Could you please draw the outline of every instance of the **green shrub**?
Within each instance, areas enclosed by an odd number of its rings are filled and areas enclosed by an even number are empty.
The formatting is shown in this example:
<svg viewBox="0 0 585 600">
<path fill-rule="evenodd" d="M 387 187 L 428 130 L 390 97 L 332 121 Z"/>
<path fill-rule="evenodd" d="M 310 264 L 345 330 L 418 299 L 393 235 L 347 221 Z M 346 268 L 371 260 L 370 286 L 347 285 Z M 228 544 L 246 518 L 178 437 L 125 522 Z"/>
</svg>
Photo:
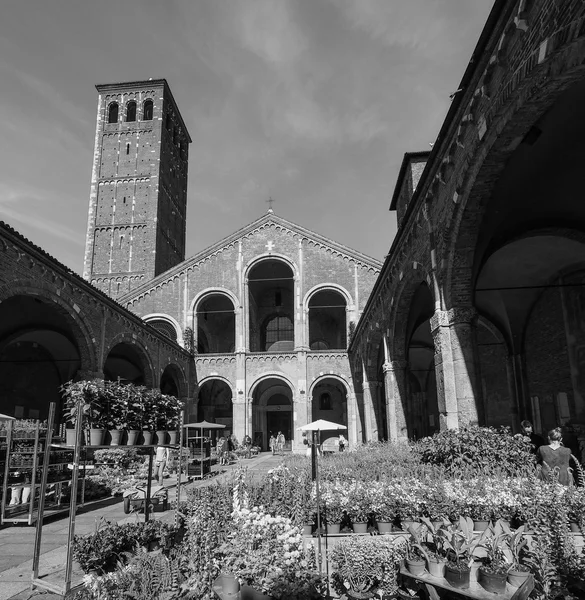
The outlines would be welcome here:
<svg viewBox="0 0 585 600">
<path fill-rule="evenodd" d="M 505 476 L 518 476 L 534 472 L 535 458 L 531 451 L 529 439 L 519 434 L 513 436 L 507 427 L 496 428 L 490 427 L 470 427 L 459 431 L 448 430 L 437 433 L 433 436 L 422 439 L 413 446 L 414 453 L 419 457 L 422 463 L 440 466 L 449 474 L 456 476 L 500 475 Z"/>
</svg>

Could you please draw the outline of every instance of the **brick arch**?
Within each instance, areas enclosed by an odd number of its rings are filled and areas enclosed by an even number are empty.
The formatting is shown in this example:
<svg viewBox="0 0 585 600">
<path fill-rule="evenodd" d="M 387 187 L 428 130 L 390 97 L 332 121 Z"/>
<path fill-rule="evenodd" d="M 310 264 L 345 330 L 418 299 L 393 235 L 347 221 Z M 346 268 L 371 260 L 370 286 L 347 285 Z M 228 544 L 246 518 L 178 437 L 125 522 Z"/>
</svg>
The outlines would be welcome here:
<svg viewBox="0 0 585 600">
<path fill-rule="evenodd" d="M 144 377 L 144 384 L 148 387 L 154 387 L 155 383 L 154 378 L 154 369 L 151 358 L 146 347 L 140 339 L 134 338 L 132 334 L 124 332 L 114 336 L 104 348 L 103 355 L 103 364 L 99 366 L 101 371 L 102 371 L 108 356 L 113 348 L 119 344 L 128 344 L 136 349 L 143 369 Z"/>
<path fill-rule="evenodd" d="M 161 374 L 159 380 L 161 379 L 163 374 L 168 370 L 173 376 L 177 385 L 178 389 L 179 398 L 183 398 L 187 397 L 188 393 L 188 384 L 184 369 L 179 365 L 175 363 L 170 362 L 163 366 L 161 364 Z"/>
<path fill-rule="evenodd" d="M 12 297 L 21 295 L 41 298 L 50 302 L 63 315 L 70 326 L 80 355 L 80 371 L 96 372 L 101 370 L 101 366 L 98 367 L 97 351 L 93 341 L 96 336 L 91 327 L 90 323 L 86 322 L 75 309 L 73 303 L 59 294 L 57 286 L 44 282 L 42 284 L 33 286 L 27 281 L 14 281 L 10 285 L 0 286 L 0 304 Z"/>
<path fill-rule="evenodd" d="M 489 207 L 489 202 L 495 187 L 518 143 L 564 92 L 582 77 L 582 69 L 575 57 L 580 54 L 567 47 L 556 50 L 554 56 L 541 67 L 533 70 L 522 83 L 522 89 L 515 94 L 510 94 L 497 113 L 503 116 L 491 123 L 476 150 L 461 190 L 460 201 L 451 217 L 445 252 L 446 263 L 444 290 L 445 306 L 472 306 L 474 285 L 473 270 L 476 259 L 476 249 L 481 223 Z"/>
<path fill-rule="evenodd" d="M 263 373 L 259 376 L 250 384 L 249 389 L 247 396 L 248 398 L 252 398 L 255 391 L 258 385 L 263 381 L 267 379 L 276 379 L 280 380 L 291 389 L 293 404 L 295 401 L 295 397 L 297 392 L 297 388 L 289 377 L 283 373 L 278 371 L 269 371 Z"/>
<path fill-rule="evenodd" d="M 417 263 L 417 269 L 412 269 L 405 275 L 397 288 L 395 296 L 396 299 L 390 320 L 391 338 L 389 352 L 392 360 L 406 360 L 406 338 L 408 323 L 408 319 L 413 298 L 415 293 L 419 286 L 423 283 L 427 284 L 436 306 L 437 299 L 434 293 L 430 271 L 425 268 L 421 263 Z"/>
</svg>

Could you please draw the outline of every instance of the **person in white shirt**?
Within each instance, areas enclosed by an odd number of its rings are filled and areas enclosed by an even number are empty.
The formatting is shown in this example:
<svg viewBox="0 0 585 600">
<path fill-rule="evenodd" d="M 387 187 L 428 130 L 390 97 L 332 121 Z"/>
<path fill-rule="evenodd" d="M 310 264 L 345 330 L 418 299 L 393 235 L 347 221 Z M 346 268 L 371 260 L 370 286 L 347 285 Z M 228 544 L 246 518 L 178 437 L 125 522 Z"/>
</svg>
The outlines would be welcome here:
<svg viewBox="0 0 585 600">
<path fill-rule="evenodd" d="M 155 463 L 154 478 L 157 479 L 160 486 L 163 486 L 164 476 L 164 470 L 169 459 L 169 451 L 168 447 L 161 446 L 157 446 L 156 450 Z"/>
</svg>

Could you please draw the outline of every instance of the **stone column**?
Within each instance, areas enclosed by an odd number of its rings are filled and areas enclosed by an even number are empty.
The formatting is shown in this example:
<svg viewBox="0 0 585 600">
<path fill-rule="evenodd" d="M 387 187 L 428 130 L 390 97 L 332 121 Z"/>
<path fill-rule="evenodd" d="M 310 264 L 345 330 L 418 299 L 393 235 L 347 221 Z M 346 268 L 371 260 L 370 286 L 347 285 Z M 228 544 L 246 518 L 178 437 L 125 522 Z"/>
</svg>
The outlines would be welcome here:
<svg viewBox="0 0 585 600">
<path fill-rule="evenodd" d="M 389 441 L 395 442 L 401 439 L 407 439 L 407 435 L 406 418 L 404 410 L 405 392 L 405 371 L 407 363 L 403 360 L 394 360 L 383 363 L 384 383 L 384 391 L 386 406 L 386 416 L 388 423 L 388 431 Z"/>
<path fill-rule="evenodd" d="M 366 441 L 371 441 L 373 405 L 370 384 L 365 365 L 363 365 L 362 401 L 363 410 L 363 424 L 362 422 L 363 435 Z"/>
<path fill-rule="evenodd" d="M 456 429 L 462 426 L 478 424 L 478 409 L 479 395 L 475 346 L 475 326 L 478 312 L 472 307 L 457 307 L 444 311 L 438 309 L 430 319 L 435 349 L 435 363 L 440 425 L 441 430 L 448 429 Z"/>
</svg>

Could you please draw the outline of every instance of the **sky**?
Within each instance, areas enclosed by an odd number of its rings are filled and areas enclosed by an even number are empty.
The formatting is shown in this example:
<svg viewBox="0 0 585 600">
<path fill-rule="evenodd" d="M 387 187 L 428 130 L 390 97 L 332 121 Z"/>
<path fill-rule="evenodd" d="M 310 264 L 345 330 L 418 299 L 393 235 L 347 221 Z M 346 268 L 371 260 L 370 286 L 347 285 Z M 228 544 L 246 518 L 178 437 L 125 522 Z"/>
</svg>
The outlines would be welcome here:
<svg viewBox="0 0 585 600">
<path fill-rule="evenodd" d="M 449 108 L 449 94 L 457 89 L 493 2 L 487 0 L 222 0 L 3 0 L 0 7 L 0 172 L 0 218 L 77 273 L 82 271 L 94 145 L 97 99 L 96 84 L 163 78 L 167 79 L 193 141 L 189 153 L 187 258 L 263 215 L 272 196 L 274 213 L 382 261 L 396 232 L 396 219 L 389 206 L 404 152 L 430 150 Z"/>
</svg>

